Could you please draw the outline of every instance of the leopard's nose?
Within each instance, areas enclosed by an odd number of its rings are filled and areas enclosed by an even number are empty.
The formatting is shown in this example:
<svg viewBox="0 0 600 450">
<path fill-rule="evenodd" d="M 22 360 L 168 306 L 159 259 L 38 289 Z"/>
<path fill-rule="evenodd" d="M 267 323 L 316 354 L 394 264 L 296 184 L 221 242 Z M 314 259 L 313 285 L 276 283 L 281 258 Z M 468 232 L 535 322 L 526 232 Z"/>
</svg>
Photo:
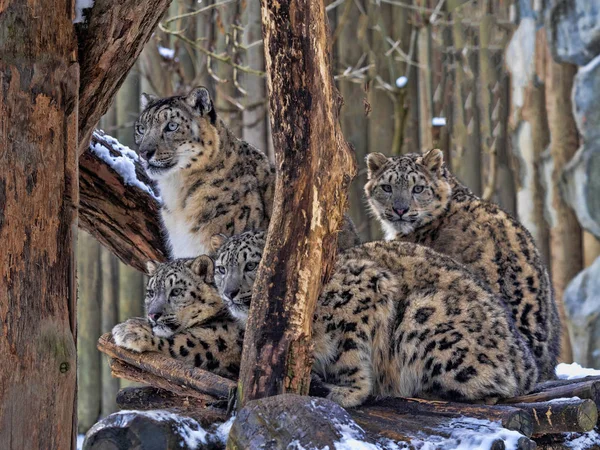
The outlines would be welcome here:
<svg viewBox="0 0 600 450">
<path fill-rule="evenodd" d="M 154 322 L 157 322 L 158 320 L 162 315 L 162 313 L 149 313 L 148 316 L 149 319 Z"/>
<path fill-rule="evenodd" d="M 402 217 L 408 210 L 409 209 L 405 209 L 393 208 L 394 212 L 400 217 Z"/>
</svg>

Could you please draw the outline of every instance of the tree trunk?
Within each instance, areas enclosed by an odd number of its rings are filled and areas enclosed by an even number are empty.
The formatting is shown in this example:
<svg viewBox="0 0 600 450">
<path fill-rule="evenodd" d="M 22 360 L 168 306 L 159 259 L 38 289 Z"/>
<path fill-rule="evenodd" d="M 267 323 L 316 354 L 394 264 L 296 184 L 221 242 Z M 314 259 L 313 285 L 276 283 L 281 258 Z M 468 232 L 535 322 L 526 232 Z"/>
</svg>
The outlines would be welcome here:
<svg viewBox="0 0 600 450">
<path fill-rule="evenodd" d="M 328 33 L 323 2 L 299 2 L 295 0 L 286 0 L 275 3 L 262 1 L 262 21 L 272 126 L 278 171 L 275 190 L 274 211 L 262 260 L 258 271 L 248 325 L 246 330 L 238 393 L 240 406 L 253 399 L 288 392 L 306 394 L 309 387 L 312 351 L 310 338 L 313 313 L 322 283 L 333 267 L 336 244 L 335 231 L 340 229 L 347 201 L 346 192 L 356 170 L 352 152 L 343 137 L 338 121 L 341 99 L 333 83 L 328 52 Z"/>
<path fill-rule="evenodd" d="M 0 254 L 0 354 L 3 358 L 0 373 L 0 449 L 73 449 L 76 429 L 75 397 L 76 390 L 76 266 L 74 252 L 78 196 L 77 143 L 78 65 L 75 58 L 76 42 L 72 22 L 73 2 L 61 0 L 10 0 L 0 3 L 0 129 L 0 240 L 2 247 Z"/>
<path fill-rule="evenodd" d="M 81 79 L 79 105 L 79 153 L 86 151 L 94 128 L 102 116 L 107 111 L 125 78 L 134 64 L 146 43 L 150 38 L 162 16 L 172 0 L 123 0 L 116 2 L 112 0 L 95 0 L 94 4 L 87 22 L 78 26 L 79 55 Z"/>
<path fill-rule="evenodd" d="M 77 366 L 78 380 L 78 432 L 85 434 L 90 427 L 99 419 L 101 410 L 101 356 L 96 347 L 96 342 L 101 333 L 101 308 L 103 280 L 101 274 L 100 259 L 101 251 L 100 244 L 86 233 L 80 232 L 77 251 L 78 261 L 79 297 L 78 299 L 77 322 L 79 331 L 78 338 L 78 362 Z"/>
<path fill-rule="evenodd" d="M 560 191 L 559 182 L 566 165 L 578 149 L 578 133 L 572 110 L 571 95 L 574 77 L 577 70 L 575 65 L 555 63 L 552 59 L 549 47 L 547 47 L 546 84 L 547 89 L 546 104 L 551 139 L 550 152 L 552 159 L 552 167 L 550 201 L 548 207 L 551 219 L 550 237 L 551 271 L 553 285 L 563 327 L 560 360 L 564 362 L 572 362 L 572 351 L 566 321 L 566 317 L 563 300 L 563 295 L 567 285 L 583 268 L 582 241 L 582 231 L 575 214 L 562 197 Z"/>
</svg>

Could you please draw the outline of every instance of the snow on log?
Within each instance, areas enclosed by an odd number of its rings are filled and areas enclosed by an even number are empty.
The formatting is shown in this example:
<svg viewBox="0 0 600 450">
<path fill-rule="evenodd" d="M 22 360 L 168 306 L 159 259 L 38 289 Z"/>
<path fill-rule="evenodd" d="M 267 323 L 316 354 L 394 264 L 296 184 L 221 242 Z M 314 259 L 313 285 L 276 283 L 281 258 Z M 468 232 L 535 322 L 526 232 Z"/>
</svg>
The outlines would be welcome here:
<svg viewBox="0 0 600 450">
<path fill-rule="evenodd" d="M 140 163 L 135 152 L 120 144 L 113 138 L 100 132 L 95 132 L 90 143 L 90 150 L 81 155 L 79 162 L 80 194 L 79 226 L 88 232 L 116 255 L 124 263 L 144 272 L 147 260 L 163 261 L 167 259 L 168 252 L 162 237 L 162 229 L 159 216 L 159 202 L 151 187 L 151 183 Z"/>
</svg>

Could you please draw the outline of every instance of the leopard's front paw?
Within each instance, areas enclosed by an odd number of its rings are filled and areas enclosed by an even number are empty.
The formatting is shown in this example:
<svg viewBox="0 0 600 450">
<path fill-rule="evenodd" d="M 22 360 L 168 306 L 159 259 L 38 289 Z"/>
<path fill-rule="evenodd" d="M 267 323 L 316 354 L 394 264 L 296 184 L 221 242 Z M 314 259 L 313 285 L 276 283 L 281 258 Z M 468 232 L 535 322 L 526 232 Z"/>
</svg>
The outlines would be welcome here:
<svg viewBox="0 0 600 450">
<path fill-rule="evenodd" d="M 112 329 L 112 333 L 115 344 L 121 347 L 140 353 L 153 350 L 154 346 L 153 343 L 154 339 L 151 328 L 146 320 L 139 318 L 133 318 L 117 325 Z"/>
</svg>

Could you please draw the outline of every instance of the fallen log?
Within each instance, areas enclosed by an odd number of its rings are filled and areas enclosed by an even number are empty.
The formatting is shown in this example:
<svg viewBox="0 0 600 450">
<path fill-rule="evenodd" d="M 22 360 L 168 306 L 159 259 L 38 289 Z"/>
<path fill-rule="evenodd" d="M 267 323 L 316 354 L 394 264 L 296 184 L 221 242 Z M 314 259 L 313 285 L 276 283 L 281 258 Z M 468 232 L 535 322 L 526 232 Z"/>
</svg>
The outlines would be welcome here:
<svg viewBox="0 0 600 450">
<path fill-rule="evenodd" d="M 398 442 L 403 442 L 413 446 L 416 440 L 423 442 L 427 441 L 440 442 L 440 448 L 446 447 L 443 441 L 446 440 L 448 446 L 457 447 L 462 444 L 468 444 L 474 448 L 482 444 L 482 441 L 490 439 L 487 434 L 476 430 L 469 434 L 469 430 L 474 426 L 473 422 L 467 417 L 460 418 L 429 415 L 398 414 L 390 408 L 367 407 L 348 411 L 353 420 L 365 430 L 371 438 L 382 437 Z M 536 448 L 535 442 L 524 436 L 516 439 L 515 448 L 519 450 L 532 450 Z M 501 450 L 505 448 L 505 441 L 498 436 L 488 443 L 491 450 Z M 465 429 L 459 434 L 455 434 L 457 429 Z M 500 426 L 488 421 L 491 426 Z"/>
<path fill-rule="evenodd" d="M 98 339 L 98 349 L 112 358 L 115 358 L 155 376 L 165 379 L 165 385 L 157 387 L 175 386 L 188 388 L 202 394 L 217 398 L 230 399 L 235 395 L 236 383 L 231 380 L 221 377 L 210 372 L 190 366 L 180 361 L 156 352 L 135 353 L 120 347 L 114 344 L 111 333 L 106 333 Z"/>
<path fill-rule="evenodd" d="M 132 387 L 121 389 L 118 393 L 116 399 L 117 406 L 121 409 L 146 411 L 151 410 L 168 410 L 176 413 L 181 416 L 190 417 L 197 421 L 204 427 L 211 425 L 217 422 L 223 422 L 227 420 L 227 413 L 226 409 L 208 406 L 203 400 L 190 396 L 181 396 L 167 390 L 148 386 L 144 387 Z"/>
<path fill-rule="evenodd" d="M 185 397 L 194 398 L 195 400 L 204 404 L 204 406 L 225 400 L 220 398 L 200 393 L 191 388 L 173 383 L 169 380 L 144 371 L 136 367 L 121 361 L 117 359 L 111 358 L 109 363 L 112 376 L 123 379 L 152 386 L 156 388 L 168 390 L 178 395 Z"/>
<path fill-rule="evenodd" d="M 534 428 L 533 432 L 535 435 L 554 434 L 568 432 L 585 432 L 590 431 L 595 427 L 598 417 L 598 412 L 595 402 L 589 399 L 582 400 L 578 399 L 565 399 L 539 403 L 518 403 L 514 404 L 515 407 L 529 412 L 533 418 Z"/>
<path fill-rule="evenodd" d="M 480 419 L 499 422 L 503 428 L 517 431 L 530 438 L 534 430 L 534 424 L 532 415 L 528 410 L 511 406 L 455 403 L 450 402 L 407 398 L 389 398 L 370 402 L 359 409 L 372 412 L 381 411 L 396 415 L 403 415 L 436 416 L 450 418 L 456 418 L 465 416 Z"/>
<path fill-rule="evenodd" d="M 600 376 L 588 376 L 586 377 L 567 380 L 564 379 L 560 380 L 554 380 L 542 382 L 537 384 L 534 389 L 529 393 L 535 393 L 549 390 L 555 388 L 584 382 L 595 381 L 600 381 Z"/>
<path fill-rule="evenodd" d="M 526 403 L 532 403 L 545 402 L 556 399 L 578 397 L 581 399 L 589 399 L 594 401 L 597 407 L 600 407 L 600 381 L 595 381 L 591 381 L 577 382 L 553 387 L 529 394 L 517 397 L 507 399 L 503 399 L 499 402 L 503 404 Z"/>
</svg>

